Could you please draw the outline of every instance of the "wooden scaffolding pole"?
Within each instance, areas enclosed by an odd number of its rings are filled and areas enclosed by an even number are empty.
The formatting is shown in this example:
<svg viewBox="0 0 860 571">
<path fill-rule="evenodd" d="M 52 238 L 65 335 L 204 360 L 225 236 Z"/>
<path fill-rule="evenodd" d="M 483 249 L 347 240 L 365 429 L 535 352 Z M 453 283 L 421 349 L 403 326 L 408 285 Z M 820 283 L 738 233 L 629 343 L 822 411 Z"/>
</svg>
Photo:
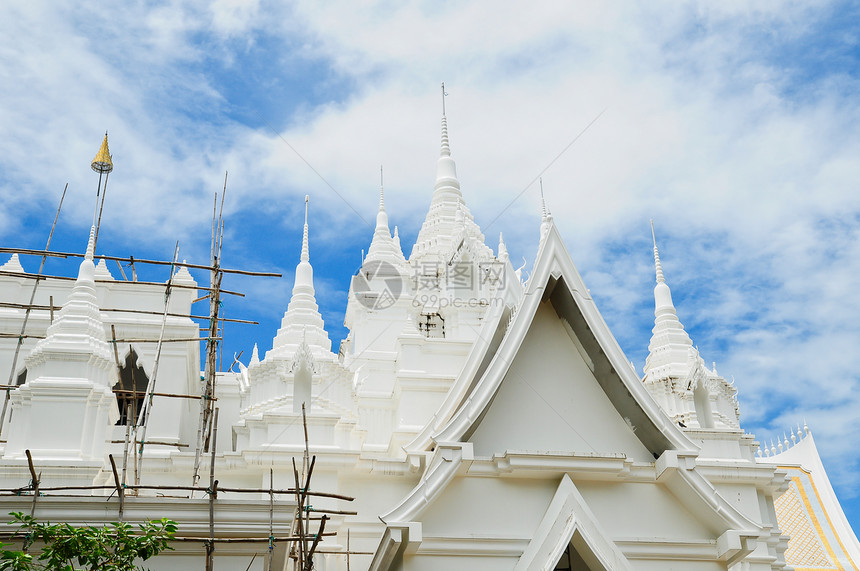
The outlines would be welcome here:
<svg viewBox="0 0 860 571">
<path fill-rule="evenodd" d="M 174 273 L 172 265 L 170 271 L 170 276 L 167 282 L 165 292 L 164 310 L 159 337 L 159 341 L 157 345 L 155 359 L 153 365 L 153 372 L 147 390 L 146 401 L 142 411 L 140 411 L 140 421 L 137 423 L 140 425 L 141 435 L 139 439 L 135 436 L 135 444 L 139 443 L 138 455 L 136 459 L 135 480 L 135 484 L 140 484 L 141 467 L 146 439 L 146 431 L 149 417 L 151 413 L 160 357 L 161 353 L 169 306 L 171 289 Z M 174 251 L 173 258 L 174 262 L 176 261 L 179 249 L 179 242 L 177 241 Z"/>
</svg>

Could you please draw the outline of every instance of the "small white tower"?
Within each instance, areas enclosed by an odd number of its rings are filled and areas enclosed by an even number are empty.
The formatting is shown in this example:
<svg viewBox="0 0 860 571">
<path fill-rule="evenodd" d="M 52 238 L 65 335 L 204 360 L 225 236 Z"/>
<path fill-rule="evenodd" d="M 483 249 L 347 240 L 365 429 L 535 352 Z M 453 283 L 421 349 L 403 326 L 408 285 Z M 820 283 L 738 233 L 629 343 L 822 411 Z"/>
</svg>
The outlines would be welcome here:
<svg viewBox="0 0 860 571">
<path fill-rule="evenodd" d="M 22 458 L 26 449 L 30 449 L 33 456 L 43 462 L 81 460 L 103 462 L 111 428 L 120 416 L 111 388 L 117 381 L 117 372 L 106 337 L 97 302 L 94 277 L 96 269 L 93 260 L 95 227 L 91 229 L 85 258 L 80 265 L 77 280 L 71 295 L 48 330 L 46 338 L 39 341 L 26 360 L 27 382 L 11 395 L 15 420 L 10 426 L 9 437 L 4 458 Z"/>
<path fill-rule="evenodd" d="M 670 289 L 665 280 L 652 223 L 652 234 L 656 276 L 655 296 L 655 323 L 644 370 L 644 382 L 650 393 L 674 422 L 688 429 L 739 428 L 739 412 L 735 388 L 713 370 L 708 369 L 677 316 Z"/>
</svg>

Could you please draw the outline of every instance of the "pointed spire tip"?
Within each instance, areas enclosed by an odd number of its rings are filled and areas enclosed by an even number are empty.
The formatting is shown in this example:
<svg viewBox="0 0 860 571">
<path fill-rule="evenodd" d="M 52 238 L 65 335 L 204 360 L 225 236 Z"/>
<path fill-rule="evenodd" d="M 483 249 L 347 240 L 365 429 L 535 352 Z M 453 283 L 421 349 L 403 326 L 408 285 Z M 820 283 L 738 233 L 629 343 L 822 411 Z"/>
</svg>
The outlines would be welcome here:
<svg viewBox="0 0 860 571">
<path fill-rule="evenodd" d="M 305 218 L 303 232 L 303 239 L 301 255 L 301 262 L 309 262 L 308 230 L 308 213 L 309 195 L 305 195 Z"/>
<path fill-rule="evenodd" d="M 99 150 L 91 163 L 92 170 L 101 174 L 110 173 L 113 169 L 112 158 L 109 151 L 108 142 L 108 134 L 106 130 L 104 138 Z"/>
</svg>

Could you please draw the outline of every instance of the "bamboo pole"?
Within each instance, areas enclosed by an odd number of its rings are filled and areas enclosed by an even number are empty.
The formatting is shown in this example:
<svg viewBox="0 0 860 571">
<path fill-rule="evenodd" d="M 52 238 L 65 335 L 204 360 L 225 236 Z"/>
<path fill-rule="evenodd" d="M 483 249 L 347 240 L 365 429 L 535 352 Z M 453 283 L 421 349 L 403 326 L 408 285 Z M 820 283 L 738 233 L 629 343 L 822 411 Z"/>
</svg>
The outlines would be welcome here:
<svg viewBox="0 0 860 571">
<path fill-rule="evenodd" d="M 24 272 L 13 272 L 0 270 L 0 276 L 12 277 L 30 279 L 38 281 L 45 280 L 76 281 L 77 278 L 73 277 L 42 274 L 35 274 Z M 207 291 L 211 288 L 197 285 L 173 284 L 172 287 L 180 289 L 201 290 Z M 166 283 L 160 282 L 137 281 L 135 275 L 135 279 L 132 283 L 139 285 L 164 287 Z M 228 294 L 240 297 L 246 297 L 243 293 L 225 289 L 221 289 L 220 293 Z M 116 280 L 108 279 L 96 279 L 94 283 L 117 283 Z"/>
<path fill-rule="evenodd" d="M 36 507 L 39 496 L 40 480 L 36 473 L 31 453 L 29 449 L 26 449 L 25 452 L 28 463 L 28 466 L 32 479 L 33 499 L 30 516 L 34 517 Z"/>
<path fill-rule="evenodd" d="M 166 313 L 168 312 L 171 289 L 174 273 L 171 266 L 170 272 L 170 276 L 167 281 L 165 295 L 164 310 L 158 344 L 156 348 L 156 353 L 153 366 L 153 373 L 148 386 L 148 401 L 141 412 L 141 418 L 139 423 L 141 426 L 141 432 L 139 453 L 136 465 L 135 484 L 139 484 L 140 473 L 143 456 L 147 424 L 152 408 L 152 393 L 155 389 L 157 379 L 157 375 L 166 324 Z M 179 242 L 177 241 L 174 251 L 173 258 L 175 262 L 179 248 Z"/>
<path fill-rule="evenodd" d="M 199 491 L 206 492 L 208 488 L 202 488 L 198 486 L 160 485 L 126 485 L 126 490 L 149 490 L 172 491 Z M 113 489 L 114 485 L 82 485 L 78 486 L 62 486 L 40 487 L 41 492 L 72 490 L 98 490 Z M 232 488 L 219 486 L 219 492 L 265 494 L 270 491 L 266 488 Z M 312 497 L 325 497 L 348 501 L 354 501 L 353 497 L 324 492 L 316 492 L 308 491 L 307 496 Z M 297 490 L 293 488 L 271 490 L 275 495 L 295 495 Z M 20 492 L 31 488 L 26 487 L 0 489 L 0 493 L 14 492 Z M 357 515 L 357 512 L 344 512 L 345 515 Z M 321 513 L 323 510 L 313 510 Z"/>
<path fill-rule="evenodd" d="M 128 257 L 120 257 L 105 255 L 99 255 L 96 257 L 111 261 L 134 263 L 142 263 L 155 265 L 185 267 L 190 269 L 213 270 L 214 266 L 210 266 L 180 262 L 173 264 L 167 261 L 136 258 L 132 256 Z M 85 254 L 66 252 L 54 252 L 22 248 L 4 247 L 0 247 L 0 253 L 15 253 L 23 255 L 43 255 L 48 257 L 67 258 L 83 258 Z M 278 278 L 283 277 L 281 273 L 234 269 L 226 268 L 218 268 L 224 273 L 260 277 L 273 277 Z"/>
<path fill-rule="evenodd" d="M 197 399 L 203 398 L 199 395 L 198 395 L 170 393 L 152 392 L 153 396 L 174 398 Z M 136 390 L 114 390 L 113 392 L 116 394 L 137 394 Z M 217 401 L 217 399 L 212 399 Z"/>
<path fill-rule="evenodd" d="M 206 571 L 213 571 L 214 567 L 214 563 L 213 559 L 215 534 L 214 521 L 214 503 L 217 498 L 218 488 L 218 480 L 215 479 L 215 464 L 216 452 L 217 430 L 217 422 L 219 410 L 216 406 L 213 414 L 214 424 L 210 460 L 209 510 L 209 531 L 210 541 L 206 547 L 206 553 L 207 557 L 206 564 Z"/>
<path fill-rule="evenodd" d="M 123 522 L 124 502 L 124 488 L 121 483 L 114 459 L 112 454 L 109 454 L 109 458 L 114 478 L 115 485 L 119 501 L 118 518 L 119 522 Z"/>
<path fill-rule="evenodd" d="M 105 176 L 105 181 L 104 186 L 102 189 L 102 194 L 98 214 L 98 218 L 95 226 L 94 245 L 94 249 L 97 244 L 99 233 L 100 225 L 104 203 L 110 172 L 109 170 Z M 100 175 L 101 178 L 101 172 Z"/>
<path fill-rule="evenodd" d="M 273 470 L 271 467 L 269 471 L 270 473 L 269 502 L 269 539 L 270 539 L 268 547 L 268 569 L 272 569 L 274 549 L 275 545 L 274 538 L 274 504 L 273 481 Z"/>
</svg>

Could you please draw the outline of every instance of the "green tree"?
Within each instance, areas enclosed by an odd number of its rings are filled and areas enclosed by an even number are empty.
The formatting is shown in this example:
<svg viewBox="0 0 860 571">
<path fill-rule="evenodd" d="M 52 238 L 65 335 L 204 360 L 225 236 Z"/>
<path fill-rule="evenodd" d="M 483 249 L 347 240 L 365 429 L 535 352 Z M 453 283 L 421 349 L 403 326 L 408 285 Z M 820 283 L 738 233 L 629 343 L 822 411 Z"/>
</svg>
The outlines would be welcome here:
<svg viewBox="0 0 860 571">
<path fill-rule="evenodd" d="M 11 525 L 19 525 L 19 530 L 25 537 L 24 550 L 11 550 L 9 545 L 0 544 L 0 571 L 135 571 L 143 568 L 135 565 L 136 560 L 146 560 L 165 550 L 170 550 L 169 542 L 174 538 L 177 527 L 170 519 L 153 520 L 139 525 L 137 531 L 129 523 L 113 523 L 100 527 L 75 527 L 65 523 L 52 524 L 38 522 L 34 517 L 13 511 Z M 37 542 L 41 542 L 43 546 L 36 559 L 25 550 Z"/>
</svg>

